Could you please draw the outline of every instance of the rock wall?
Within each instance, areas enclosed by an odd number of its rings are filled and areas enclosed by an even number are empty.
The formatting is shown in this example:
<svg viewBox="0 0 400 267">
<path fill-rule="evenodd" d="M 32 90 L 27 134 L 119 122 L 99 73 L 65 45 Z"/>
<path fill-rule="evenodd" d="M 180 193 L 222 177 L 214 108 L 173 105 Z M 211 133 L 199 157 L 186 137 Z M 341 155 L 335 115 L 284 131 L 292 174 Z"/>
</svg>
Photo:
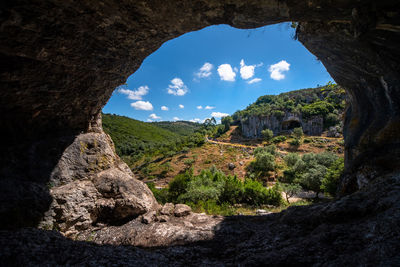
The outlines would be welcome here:
<svg viewBox="0 0 400 267">
<path fill-rule="evenodd" d="M 261 131 L 265 129 L 269 129 L 273 131 L 274 135 L 291 132 L 289 131 L 293 130 L 285 128 L 284 124 L 294 122 L 298 123 L 298 127 L 302 127 L 304 133 L 308 135 L 321 135 L 323 131 L 323 118 L 320 116 L 315 116 L 311 118 L 307 119 L 302 118 L 301 114 L 296 114 L 288 112 L 285 112 L 285 114 L 282 118 L 278 118 L 274 115 L 268 116 L 250 116 L 246 119 L 240 121 L 241 127 L 242 135 L 248 138 L 262 138 Z"/>
<path fill-rule="evenodd" d="M 0 123 L 3 140 L 0 156 L 0 225 L 2 229 L 29 226 L 58 227 L 71 234 L 95 223 L 118 224 L 151 210 L 155 204 L 153 196 L 142 184 L 132 179 L 128 171 L 115 155 L 111 155 L 109 141 L 97 126 L 98 115 L 114 89 L 138 69 L 142 61 L 165 42 L 182 34 L 209 26 L 224 23 L 240 28 L 252 28 L 285 21 L 299 21 L 297 37 L 324 65 L 336 82 L 346 89 L 350 97 L 344 128 L 347 176 L 342 182 L 343 194 L 362 191 L 329 205 L 299 209 L 300 213 L 286 213 L 270 223 L 277 230 L 271 234 L 263 221 L 256 230 L 265 230 L 263 237 L 243 231 L 243 222 L 229 234 L 244 240 L 256 236 L 250 247 L 255 247 L 265 236 L 274 237 L 280 232 L 283 241 L 302 232 L 301 239 L 290 239 L 286 247 L 293 248 L 289 263 L 297 262 L 302 255 L 311 257 L 307 264 L 318 262 L 322 265 L 340 256 L 337 266 L 353 263 L 354 253 L 346 251 L 349 246 L 367 259 L 374 254 L 381 265 L 387 265 L 384 258 L 393 255 L 391 248 L 398 246 L 398 233 L 393 231 L 398 220 L 398 207 L 384 195 L 390 191 L 377 191 L 369 185 L 378 179 L 391 177 L 383 174 L 399 172 L 400 150 L 400 29 L 400 3 L 395 0 L 372 1 L 346 0 L 230 0 L 136 1 L 6 0 L 1 3 L 0 24 L 0 85 Z M 16 242 L 14 232 L 3 231 L 2 247 L 8 247 L 1 255 L 11 255 L 6 259 L 22 262 L 26 259 L 36 260 L 45 255 L 60 265 L 85 262 L 66 253 L 78 243 L 63 242 L 60 236 L 33 234 L 31 240 L 26 230 L 19 235 L 22 245 Z M 240 243 L 238 247 L 225 251 L 227 260 L 232 259 L 238 250 L 253 266 L 287 253 L 278 249 L 282 244 L 279 239 L 270 239 L 257 251 L 244 250 L 250 242 Z M 82 245 L 86 252 L 111 251 L 106 248 Z M 309 227 L 305 233 L 297 227 L 299 214 L 306 214 L 300 226 Z M 59 259 L 59 252 L 46 245 L 57 239 L 56 246 L 65 254 Z M 398 183 L 392 183 L 390 194 L 397 197 L 399 193 Z M 13 252 L 22 250 L 30 257 L 21 257 Z M 369 202 L 371 192 L 378 192 L 373 202 Z M 331 255 L 322 262 L 321 257 L 325 253 Z M 305 247 L 311 250 L 303 253 L 297 252 Z M 282 222 L 288 222 L 288 227 L 280 227 Z M 309 216 L 314 210 L 318 210 L 315 217 Z M 350 233 L 359 233 L 349 238 L 345 238 Z M 87 142 L 88 147 L 81 146 L 81 142 Z M 108 265 L 103 261 L 98 265 Z M 369 246 L 372 239 L 374 246 Z"/>
</svg>

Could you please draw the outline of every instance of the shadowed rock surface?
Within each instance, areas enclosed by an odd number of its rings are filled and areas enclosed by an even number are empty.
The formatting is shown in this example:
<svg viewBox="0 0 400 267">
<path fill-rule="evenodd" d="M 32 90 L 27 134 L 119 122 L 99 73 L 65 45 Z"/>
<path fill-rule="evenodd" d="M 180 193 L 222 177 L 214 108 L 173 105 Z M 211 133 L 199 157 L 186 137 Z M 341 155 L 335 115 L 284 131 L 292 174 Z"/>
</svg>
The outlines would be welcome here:
<svg viewBox="0 0 400 267">
<path fill-rule="evenodd" d="M 400 2 L 393 0 L 368 1 L 348 0 L 280 0 L 131 1 L 6 0 L 1 3 L 0 24 L 0 83 L 0 124 L 4 142 L 0 154 L 0 225 L 2 229 L 0 239 L 2 265 L 121 265 L 202 264 L 295 265 L 399 265 L 399 223 L 400 101 Z M 252 28 L 285 21 L 299 21 L 296 36 L 325 66 L 337 83 L 346 89 L 350 99 L 344 126 L 347 174 L 342 182 L 342 193 L 349 195 L 329 204 L 293 208 L 281 214 L 250 218 L 246 217 L 227 218 L 214 227 L 212 218 L 202 238 L 200 225 L 191 227 L 187 222 L 194 214 L 180 218 L 162 217 L 163 222 L 151 222 L 159 208 L 148 188 L 134 179 L 124 163 L 116 156 L 109 138 L 102 132 L 100 112 L 115 88 L 124 83 L 128 76 L 138 69 L 142 61 L 165 42 L 182 34 L 211 25 L 224 23 L 240 28 Z M 110 243 L 114 235 L 124 244 L 151 246 L 144 240 L 157 240 L 157 229 L 166 233 L 183 233 L 164 240 L 161 245 L 174 244 L 174 240 L 186 241 L 183 236 L 193 234 L 187 241 L 193 243 L 182 246 L 148 250 L 112 245 L 97 245 L 67 239 L 56 232 L 19 228 L 39 225 L 58 228 L 73 237 L 100 226 L 95 242 Z M 122 239 L 128 229 L 135 235 L 140 228 L 144 238 Z M 137 221 L 140 215 L 146 216 L 148 224 Z M 209 241 L 196 243 L 203 238 Z"/>
<path fill-rule="evenodd" d="M 26 229 L 15 231 L 0 231 L 1 262 L 7 266 L 64 265 L 70 264 L 91 266 L 110 265 L 144 266 L 163 265 L 185 266 L 190 265 L 211 265 L 215 266 L 230 265 L 315 266 L 396 266 L 400 264 L 400 227 L 400 193 L 400 175 L 381 177 L 359 192 L 329 203 L 309 206 L 292 207 L 282 213 L 259 216 L 245 216 L 204 219 L 209 216 L 194 214 L 181 218 L 174 217 L 170 223 L 142 224 L 134 220 L 120 227 L 107 227 L 82 235 L 85 239 L 103 245 L 67 239 L 54 231 L 46 231 L 35 229 Z M 185 244 L 185 246 L 177 246 L 147 249 L 142 249 L 120 244 L 147 247 L 163 246 L 174 244 Z M 184 225 L 191 221 L 193 226 Z M 201 242 L 194 242 L 200 238 Z M 194 219 L 196 217 L 206 220 Z"/>
</svg>

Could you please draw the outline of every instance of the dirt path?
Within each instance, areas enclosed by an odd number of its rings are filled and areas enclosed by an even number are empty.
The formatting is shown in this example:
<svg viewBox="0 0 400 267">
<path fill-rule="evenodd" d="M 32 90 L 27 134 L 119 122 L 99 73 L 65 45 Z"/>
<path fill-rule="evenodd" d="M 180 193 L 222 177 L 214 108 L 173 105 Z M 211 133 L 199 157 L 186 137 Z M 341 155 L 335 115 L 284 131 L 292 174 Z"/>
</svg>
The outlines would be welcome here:
<svg viewBox="0 0 400 267">
<path fill-rule="evenodd" d="M 260 147 L 258 146 L 253 146 L 238 144 L 234 143 L 222 142 L 208 139 L 208 137 L 206 137 L 206 141 L 209 143 L 223 145 L 237 147 L 247 148 L 254 149 Z M 279 149 L 278 147 L 278 152 L 283 154 L 287 154 L 289 152 Z"/>
</svg>

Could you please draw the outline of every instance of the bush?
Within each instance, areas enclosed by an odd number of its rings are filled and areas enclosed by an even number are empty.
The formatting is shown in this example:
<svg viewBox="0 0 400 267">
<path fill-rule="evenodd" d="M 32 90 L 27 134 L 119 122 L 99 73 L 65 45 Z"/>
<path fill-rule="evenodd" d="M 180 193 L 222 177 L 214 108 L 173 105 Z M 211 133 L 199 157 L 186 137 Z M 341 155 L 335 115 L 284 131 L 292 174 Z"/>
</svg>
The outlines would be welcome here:
<svg viewBox="0 0 400 267">
<path fill-rule="evenodd" d="M 276 144 L 282 142 L 286 141 L 287 137 L 286 139 L 286 136 L 277 136 L 271 139 L 271 142 Z"/>
<path fill-rule="evenodd" d="M 343 174 L 344 168 L 344 160 L 343 158 L 339 158 L 333 163 L 327 171 L 325 176 L 322 180 L 321 186 L 321 190 L 331 195 L 331 196 L 335 196 L 337 191 L 341 176 Z"/>
<path fill-rule="evenodd" d="M 251 163 L 252 168 L 253 166 L 254 171 L 258 171 L 264 173 L 275 170 L 275 156 L 267 152 L 260 152 L 255 156 L 255 160 Z"/>
<path fill-rule="evenodd" d="M 297 127 L 299 128 L 294 128 L 293 131 L 293 133 L 296 139 L 300 139 L 303 135 L 303 131 L 301 127 Z"/>
<path fill-rule="evenodd" d="M 185 194 L 188 186 L 189 182 L 193 176 L 193 172 L 194 171 L 190 170 L 183 174 L 179 174 L 176 176 L 174 178 L 169 184 L 168 189 L 169 200 L 172 202 L 177 203 L 179 196 Z"/>
<path fill-rule="evenodd" d="M 290 143 L 291 146 L 297 147 L 301 145 L 301 140 L 297 138 L 294 138 Z"/>
<path fill-rule="evenodd" d="M 254 156 L 255 156 L 265 153 L 270 153 L 268 154 L 275 155 L 276 153 L 276 146 L 274 145 L 267 145 L 269 146 L 262 147 L 258 147 L 254 149 L 254 154 L 253 152 Z"/>
<path fill-rule="evenodd" d="M 291 153 L 287 154 L 284 158 L 284 160 L 287 166 L 289 167 L 293 167 L 297 162 L 298 161 L 300 160 L 300 156 L 296 153 Z"/>
<path fill-rule="evenodd" d="M 183 161 L 185 162 L 184 163 L 185 165 L 190 167 L 195 161 L 194 159 L 187 159 Z"/>
<path fill-rule="evenodd" d="M 225 181 L 224 187 L 220 196 L 219 201 L 222 203 L 228 203 L 232 204 L 241 203 L 243 198 L 243 193 L 244 189 L 243 186 L 243 182 L 239 180 L 236 176 L 228 176 Z"/>
<path fill-rule="evenodd" d="M 204 171 L 198 176 L 196 176 L 189 182 L 185 193 L 177 199 L 186 202 L 191 202 L 196 203 L 200 201 L 214 200 L 217 201 L 221 194 L 225 184 L 225 181 L 222 179 L 212 179 L 214 178 L 210 171 Z"/>
<path fill-rule="evenodd" d="M 316 197 L 318 197 L 318 195 L 321 191 L 321 186 L 322 180 L 325 175 L 327 168 L 324 166 L 318 164 L 313 167 L 309 169 L 304 173 L 302 175 L 295 179 L 295 182 L 300 184 L 303 188 L 316 192 Z"/>
<path fill-rule="evenodd" d="M 262 137 L 265 139 L 263 140 L 270 141 L 273 136 L 273 131 L 269 129 L 266 129 L 261 131 Z"/>
<path fill-rule="evenodd" d="M 159 203 L 164 204 L 168 202 L 169 202 L 169 193 L 168 188 L 163 188 L 159 189 L 155 188 L 155 187 L 154 183 L 148 183 L 147 185 L 151 191 L 152 191 L 154 196 Z"/>
<path fill-rule="evenodd" d="M 276 206 L 280 205 L 282 199 L 278 187 L 274 187 L 270 189 L 265 188 L 260 182 L 250 179 L 246 179 L 244 186 L 243 201 L 246 203 L 258 206 L 265 204 L 276 205 Z"/>
</svg>

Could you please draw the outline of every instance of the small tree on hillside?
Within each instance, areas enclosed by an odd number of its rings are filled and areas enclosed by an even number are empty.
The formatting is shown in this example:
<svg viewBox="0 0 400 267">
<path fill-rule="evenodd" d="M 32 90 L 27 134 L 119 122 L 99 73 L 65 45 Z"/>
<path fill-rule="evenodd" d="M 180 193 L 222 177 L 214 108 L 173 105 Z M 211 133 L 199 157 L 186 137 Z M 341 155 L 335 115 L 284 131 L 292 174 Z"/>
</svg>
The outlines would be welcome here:
<svg viewBox="0 0 400 267">
<path fill-rule="evenodd" d="M 295 137 L 295 138 L 300 139 L 302 136 L 303 138 L 303 131 L 301 127 L 297 127 L 299 128 L 295 128 L 293 129 L 293 133 Z"/>
<path fill-rule="evenodd" d="M 261 131 L 262 137 L 265 139 L 263 140 L 270 141 L 272 139 L 273 135 L 273 131 L 269 129 L 266 129 Z"/>
<path fill-rule="evenodd" d="M 290 203 L 289 198 L 290 198 L 297 194 L 301 191 L 301 186 L 298 184 L 280 184 L 281 187 L 283 192 L 285 192 L 287 202 Z"/>
</svg>

